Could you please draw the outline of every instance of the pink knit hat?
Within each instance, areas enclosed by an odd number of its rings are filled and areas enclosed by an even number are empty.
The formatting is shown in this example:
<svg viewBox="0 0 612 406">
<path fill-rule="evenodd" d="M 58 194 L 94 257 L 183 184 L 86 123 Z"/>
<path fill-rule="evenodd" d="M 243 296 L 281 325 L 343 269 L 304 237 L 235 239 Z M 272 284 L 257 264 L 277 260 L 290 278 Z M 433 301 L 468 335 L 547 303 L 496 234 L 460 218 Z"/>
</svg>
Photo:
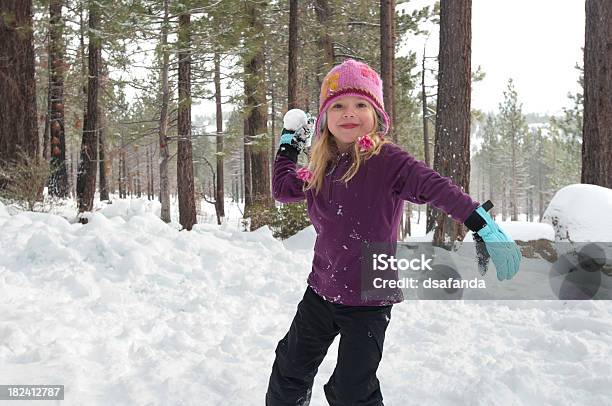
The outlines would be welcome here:
<svg viewBox="0 0 612 406">
<path fill-rule="evenodd" d="M 383 127 L 378 132 L 383 136 L 388 132 L 390 119 L 384 109 L 382 81 L 376 71 L 375 71 L 366 64 L 352 59 L 347 59 L 343 63 L 332 68 L 328 74 L 324 78 L 321 89 L 319 108 L 319 113 L 316 126 L 315 137 L 317 137 L 323 130 L 326 123 L 326 114 L 327 110 L 332 103 L 339 98 L 345 96 L 351 96 L 363 98 L 369 102 L 375 108 Z"/>
</svg>

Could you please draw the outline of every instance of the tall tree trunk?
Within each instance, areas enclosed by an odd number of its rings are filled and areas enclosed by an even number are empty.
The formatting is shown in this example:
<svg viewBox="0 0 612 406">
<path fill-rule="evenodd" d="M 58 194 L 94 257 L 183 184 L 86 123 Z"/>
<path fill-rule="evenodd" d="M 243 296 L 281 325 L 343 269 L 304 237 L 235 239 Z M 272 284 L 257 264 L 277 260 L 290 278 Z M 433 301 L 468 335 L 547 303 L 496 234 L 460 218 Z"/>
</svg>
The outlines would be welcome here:
<svg viewBox="0 0 612 406">
<path fill-rule="evenodd" d="M 155 169 L 154 164 L 155 152 L 152 146 L 149 147 L 150 159 L 149 163 L 150 171 L 150 178 L 149 185 L 151 196 L 151 200 L 155 200 Z"/>
<path fill-rule="evenodd" d="M 267 134 L 267 103 L 266 99 L 264 41 L 260 34 L 264 31 L 263 20 L 266 4 L 258 3 L 256 5 L 247 1 L 247 13 L 249 20 L 250 34 L 248 39 L 250 51 L 245 62 L 245 93 L 247 116 L 247 133 L 252 143 L 251 147 L 252 195 L 252 201 L 251 210 L 247 213 L 245 208 L 245 216 L 251 218 L 251 231 L 270 223 L 270 213 L 274 208 L 274 202 L 271 195 L 268 146 L 270 141 Z"/>
<path fill-rule="evenodd" d="M 431 167 L 430 157 L 429 138 L 428 112 L 427 97 L 425 79 L 426 65 L 425 67 L 426 56 L 426 52 L 425 45 L 423 50 L 422 69 L 421 81 L 422 97 L 422 105 L 423 125 L 424 159 L 427 166 Z"/>
<path fill-rule="evenodd" d="M 36 89 L 34 71 L 33 23 L 32 18 L 32 0 L 1 0 L 0 5 L 0 168 L 7 162 L 16 160 L 20 151 L 30 157 L 37 157 L 39 152 L 39 144 L 37 124 Z M 5 186 L 0 183 L 0 190 Z"/>
<path fill-rule="evenodd" d="M 288 73 L 287 88 L 288 100 L 287 109 L 299 108 L 298 101 L 298 76 L 297 72 L 298 38 L 298 0 L 289 0 L 290 5 L 289 14 L 289 29 L 288 52 Z"/>
<path fill-rule="evenodd" d="M 123 150 L 122 148 L 119 152 L 119 156 L 118 169 L 117 173 L 118 175 L 118 187 L 119 197 L 120 199 L 125 197 L 124 194 L 123 170 Z"/>
<path fill-rule="evenodd" d="M 179 60 L 178 78 L 179 82 L 178 91 L 179 102 L 178 113 L 178 142 L 177 165 L 177 178 L 179 209 L 179 220 L 184 229 L 191 230 L 196 221 L 196 212 L 191 134 L 191 68 L 190 13 L 184 13 L 179 16 L 179 29 L 178 38 L 179 50 L 178 54 Z"/>
<path fill-rule="evenodd" d="M 146 182 L 146 190 L 147 200 L 151 201 L 151 193 L 150 188 L 151 174 L 149 165 L 150 161 L 150 149 L 148 145 L 147 145 L 145 150 L 145 154 Z"/>
<path fill-rule="evenodd" d="M 109 169 L 109 156 L 106 149 L 106 118 L 103 110 L 100 105 L 98 108 L 99 121 L 100 125 L 98 132 L 99 174 L 99 185 L 100 201 L 109 201 L 108 175 Z"/>
<path fill-rule="evenodd" d="M 113 156 L 107 153 L 106 136 L 107 123 L 106 112 L 101 99 L 98 104 L 98 116 L 99 126 L 97 134 L 98 136 L 98 162 L 99 184 L 98 188 L 100 195 L 100 201 L 109 201 L 109 187 L 108 183 L 110 162 L 111 162 Z M 108 78 L 109 74 L 108 69 L 100 54 L 100 70 L 99 74 L 101 78 Z M 99 80 L 101 92 L 103 94 L 105 85 L 108 81 L 103 79 Z"/>
<path fill-rule="evenodd" d="M 584 59 L 584 109 L 581 182 L 612 188 L 612 123 L 612 3 L 608 0 L 586 0 L 586 17 Z"/>
<path fill-rule="evenodd" d="M 49 95 L 50 86 L 48 86 L 47 93 L 47 106 L 45 116 L 45 127 L 43 132 L 42 143 L 42 158 L 46 161 L 50 161 L 49 141 L 50 135 L 50 121 L 51 103 L 51 99 Z M 49 73 L 49 82 L 51 79 L 51 65 L 50 60 L 51 56 L 48 54 L 48 64 L 47 68 Z M 51 190 L 51 185 L 49 181 L 49 188 Z"/>
<path fill-rule="evenodd" d="M 394 70 L 395 50 L 395 0 L 381 0 L 380 5 L 380 56 L 381 76 L 383 83 L 383 100 L 385 109 L 390 116 L 390 126 L 388 135 L 394 143 L 398 142 L 395 130 L 395 77 Z M 405 237 L 405 231 L 410 229 L 410 216 L 406 216 L 406 213 L 404 209 L 398 232 L 400 241 Z M 408 223 L 407 227 L 403 223 Z"/>
<path fill-rule="evenodd" d="M 248 134 L 248 126 L 247 119 L 244 119 L 243 128 L 244 135 L 243 168 L 244 177 L 243 181 L 244 187 L 244 214 L 249 213 L 251 211 L 252 201 L 252 182 L 251 159 L 252 152 L 251 149 L 251 140 Z"/>
<path fill-rule="evenodd" d="M 217 137 L 216 135 L 216 188 L 215 205 L 218 219 L 225 217 L 224 210 L 224 155 L 223 132 L 223 119 L 222 110 L 221 87 L 220 62 L 220 55 L 217 51 L 214 56 L 215 70 L 215 78 L 214 76 L 215 88 L 216 116 Z"/>
<path fill-rule="evenodd" d="M 270 152 L 270 156 L 269 160 L 271 173 L 272 173 L 276 152 L 277 145 L 279 141 L 276 132 L 276 106 L 277 100 L 276 96 L 275 87 L 273 83 L 274 81 L 272 77 L 271 64 L 267 64 L 266 72 L 268 77 L 271 111 L 271 135 Z M 305 105 L 300 108 L 307 109 L 309 106 Z"/>
<path fill-rule="evenodd" d="M 518 221 L 518 180 L 517 178 L 518 174 L 517 167 L 518 151 L 517 134 L 518 130 L 513 128 L 511 138 L 511 183 L 510 200 L 511 210 L 510 214 L 511 218 L 511 221 Z"/>
<path fill-rule="evenodd" d="M 135 184 L 136 194 L 138 198 L 142 197 L 141 177 L 140 162 L 140 148 L 138 144 L 134 145 L 134 151 L 136 158 L 135 179 Z"/>
<path fill-rule="evenodd" d="M 152 153 L 150 145 L 148 145 L 146 150 L 147 168 L 147 200 L 154 200 L 153 183 L 153 179 L 154 173 L 153 175 L 152 157 Z"/>
<path fill-rule="evenodd" d="M 168 128 L 168 116 L 169 94 L 168 72 L 169 68 L 169 52 L 167 40 L 168 32 L 169 0 L 164 0 L 164 19 L 162 25 L 161 43 L 162 53 L 161 84 L 162 97 L 161 98 L 161 108 L 159 134 L 159 149 L 160 161 L 159 165 L 160 179 L 160 186 L 161 220 L 167 223 L 171 222 L 170 205 L 169 178 L 168 179 L 169 151 L 167 134 Z"/>
<path fill-rule="evenodd" d="M 99 128 L 98 115 L 98 100 L 101 41 L 97 34 L 100 28 L 100 16 L 97 2 L 93 0 L 89 2 L 89 20 L 88 71 L 87 100 L 87 108 L 84 120 L 81 149 L 81 160 L 77 176 L 77 196 L 79 212 L 92 211 L 96 182 L 97 144 L 97 132 Z M 82 223 L 88 222 L 85 218 L 81 218 Z"/>
<path fill-rule="evenodd" d="M 381 76 L 383 83 L 383 98 L 385 109 L 391 117 L 391 127 L 389 130 L 389 135 L 393 142 L 397 144 L 397 137 L 394 130 L 395 126 L 395 116 L 394 112 L 395 96 L 395 76 L 394 72 L 395 46 L 395 0 L 381 0 L 380 5 L 380 56 Z"/>
<path fill-rule="evenodd" d="M 318 44 L 318 49 L 322 51 L 321 54 L 319 63 L 317 65 L 317 88 L 320 89 L 325 75 L 333 67 L 335 58 L 333 45 L 331 35 L 329 34 L 331 17 L 328 0 L 315 0 L 315 11 L 319 25 L 317 42 Z"/>
<path fill-rule="evenodd" d="M 502 221 L 506 221 L 507 215 L 507 179 L 503 177 L 502 184 L 502 194 L 501 192 L 502 198 Z"/>
<path fill-rule="evenodd" d="M 538 221 L 541 222 L 544 208 L 543 197 L 544 192 L 543 187 L 543 183 L 542 164 L 540 161 L 538 164 L 538 178 L 537 185 L 538 207 Z M 543 145 L 542 134 L 538 131 L 538 156 L 542 157 L 543 152 L 542 149 Z"/>
<path fill-rule="evenodd" d="M 51 0 L 49 2 L 49 25 L 47 39 L 47 49 L 48 53 L 47 58 L 48 85 L 47 90 L 47 105 L 45 115 L 45 126 L 42 141 L 42 158 L 46 161 L 50 161 L 49 141 L 50 137 L 50 126 L 52 103 L 52 96 L 51 91 L 53 87 L 53 70 L 52 59 L 57 58 L 54 56 L 53 41 L 57 34 L 54 30 L 57 30 L 57 9 L 53 7 L 55 2 Z M 49 194 L 54 194 L 51 176 L 48 183 L 49 189 Z M 61 20 L 61 6 L 59 11 L 60 22 Z M 51 165 L 51 171 L 53 168 Z"/>
<path fill-rule="evenodd" d="M 128 194 L 130 190 L 130 180 L 128 176 L 127 163 L 127 152 L 126 154 L 127 147 L 124 141 L 123 136 L 121 142 L 122 146 L 121 148 L 122 164 L 120 169 L 123 188 L 123 198 L 127 198 Z"/>
<path fill-rule="evenodd" d="M 69 167 L 70 179 L 69 183 L 70 197 L 74 198 L 75 197 L 75 193 L 76 175 L 75 170 L 77 166 L 76 164 L 77 158 L 73 148 L 70 148 L 70 158 L 71 156 Z"/>
<path fill-rule="evenodd" d="M 52 173 L 49 183 L 49 195 L 63 197 L 67 196 L 68 190 L 68 178 L 66 168 L 66 153 L 64 107 L 64 100 L 63 93 L 64 87 L 64 73 L 65 67 L 63 59 L 64 52 L 63 35 L 64 23 L 62 17 L 63 0 L 51 0 L 49 7 L 50 20 L 49 25 L 49 60 L 48 119 L 48 127 L 50 134 L 50 161 Z"/>
<path fill-rule="evenodd" d="M 440 6 L 440 43 L 439 47 L 438 96 L 436 120 L 436 131 L 434 168 L 443 176 L 450 177 L 453 182 L 469 194 L 470 156 L 469 146 L 470 126 L 471 52 L 471 0 L 442 0 Z M 453 246 L 454 242 L 463 238 L 466 231 L 464 226 L 456 223 L 443 212 L 436 210 L 436 228 L 434 234 L 434 244 L 441 246 Z"/>
</svg>

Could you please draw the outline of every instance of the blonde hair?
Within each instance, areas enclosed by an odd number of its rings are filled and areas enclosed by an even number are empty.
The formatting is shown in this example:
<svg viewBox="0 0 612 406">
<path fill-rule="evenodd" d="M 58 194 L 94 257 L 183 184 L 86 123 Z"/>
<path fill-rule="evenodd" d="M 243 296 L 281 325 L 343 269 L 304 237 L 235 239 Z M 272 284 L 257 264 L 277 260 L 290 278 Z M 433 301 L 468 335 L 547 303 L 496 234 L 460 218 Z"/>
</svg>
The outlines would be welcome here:
<svg viewBox="0 0 612 406">
<path fill-rule="evenodd" d="M 334 136 L 329 130 L 327 122 L 323 130 L 316 140 L 311 150 L 310 155 L 309 168 L 313 175 L 304 190 L 314 189 L 315 194 L 318 194 L 322 186 L 324 178 L 330 164 L 336 164 L 335 159 L 339 151 Z M 390 142 L 380 135 L 378 130 L 381 126 L 381 120 L 372 106 L 368 103 L 371 111 L 374 116 L 375 124 L 373 128 L 368 134 L 374 143 L 373 147 L 368 150 L 362 151 L 356 140 L 349 151 L 352 164 L 346 172 L 339 180 L 348 183 L 355 175 L 358 171 L 362 163 L 375 155 L 378 155 L 383 145 Z"/>
</svg>

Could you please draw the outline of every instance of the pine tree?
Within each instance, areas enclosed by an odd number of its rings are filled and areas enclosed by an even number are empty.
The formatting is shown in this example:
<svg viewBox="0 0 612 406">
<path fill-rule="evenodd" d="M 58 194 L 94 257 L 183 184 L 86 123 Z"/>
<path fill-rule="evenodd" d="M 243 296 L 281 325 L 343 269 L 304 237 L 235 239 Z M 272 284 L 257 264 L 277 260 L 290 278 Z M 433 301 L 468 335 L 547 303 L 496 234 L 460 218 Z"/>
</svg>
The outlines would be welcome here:
<svg viewBox="0 0 612 406">
<path fill-rule="evenodd" d="M 168 44 L 169 22 L 169 0 L 164 0 L 163 5 L 163 19 L 161 23 L 161 32 L 159 50 L 162 56 L 160 75 L 161 104 L 159 126 L 159 151 L 160 159 L 159 163 L 160 183 L 160 199 L 161 207 L 160 216 L 163 221 L 167 223 L 171 222 L 170 205 L 169 174 L 168 166 L 170 157 L 168 133 L 169 121 L 169 113 L 170 93 L 168 75 L 169 77 L 170 52 Z"/>
<path fill-rule="evenodd" d="M 77 176 L 77 195 L 79 212 L 92 211 L 96 182 L 96 165 L 98 157 L 97 150 L 97 132 L 99 128 L 99 119 L 98 96 L 101 52 L 100 23 L 100 11 L 98 2 L 90 0 L 88 4 L 89 10 L 89 26 L 88 65 L 87 104 L 85 113 L 80 158 L 80 163 Z M 83 223 L 87 222 L 86 218 L 80 218 Z"/>
<path fill-rule="evenodd" d="M 485 123 L 483 127 L 483 142 L 482 146 L 483 164 L 483 169 L 486 175 L 484 180 L 488 186 L 488 193 L 485 200 L 490 200 L 497 204 L 496 197 L 500 196 L 499 183 L 499 175 L 502 163 L 500 158 L 503 153 L 497 126 L 497 121 L 494 115 L 490 114 L 485 117 Z M 498 209 L 495 205 L 491 210 L 491 214 L 494 218 Z"/>
<path fill-rule="evenodd" d="M 512 79 L 509 79 L 507 88 L 504 92 L 504 100 L 499 106 L 499 119 L 498 123 L 501 137 L 501 145 L 505 152 L 501 154 L 501 173 L 503 185 L 503 198 L 510 213 L 512 221 L 518 221 L 519 203 L 526 193 L 527 183 L 527 174 L 523 157 L 524 155 L 525 137 L 528 129 L 525 117 L 522 112 L 522 105 L 518 100 L 518 95 L 514 87 Z"/>
<path fill-rule="evenodd" d="M 584 119 L 582 153 L 582 170 L 581 179 L 582 183 L 589 183 L 605 187 L 612 188 L 612 134 L 612 3 L 608 0 L 587 0 L 584 56 Z"/>
<path fill-rule="evenodd" d="M 64 108 L 64 71 L 66 66 L 63 60 L 64 49 L 63 38 L 64 23 L 62 16 L 63 0 L 52 0 L 49 4 L 49 20 L 48 61 L 49 69 L 48 100 L 49 110 L 47 114 L 47 118 L 50 134 L 50 152 L 52 173 L 49 182 L 49 194 L 64 198 L 68 192 L 68 181 L 66 169 L 66 150 Z"/>
<path fill-rule="evenodd" d="M 438 94 L 436 114 L 436 133 L 434 167 L 442 176 L 450 177 L 453 182 L 469 194 L 470 158 L 470 116 L 471 80 L 471 0 L 442 0 L 440 11 L 440 34 L 438 82 Z M 434 245 L 445 246 L 465 236 L 465 228 L 451 220 L 447 215 L 439 211 L 434 214 L 436 224 L 434 234 Z"/>
<path fill-rule="evenodd" d="M 36 89 L 34 72 L 35 68 L 33 41 L 32 0 L 3 0 L 0 5 L 0 169 L 9 162 L 18 160 L 20 152 L 31 158 L 37 157 L 39 149 L 37 122 Z M 0 181 L 0 190 L 4 185 Z"/>
<path fill-rule="evenodd" d="M 382 0 L 380 3 L 380 57 L 381 76 L 383 83 L 383 95 L 385 108 L 389 115 L 391 120 L 391 127 L 389 131 L 389 137 L 397 144 L 397 135 L 395 132 L 395 122 L 396 118 L 395 109 L 395 51 L 396 44 L 395 29 L 395 0 Z"/>
<path fill-rule="evenodd" d="M 190 26 L 191 16 L 190 12 L 186 8 L 179 15 L 178 38 L 178 102 L 179 106 L 178 117 L 178 143 L 177 166 L 177 175 L 179 210 L 179 220 L 184 229 L 189 230 L 197 223 L 196 213 L 192 149 L 191 104 L 191 30 Z"/>
<path fill-rule="evenodd" d="M 247 43 L 244 58 L 244 71 L 246 130 L 250 145 L 250 163 L 252 187 L 252 199 L 250 207 L 245 207 L 245 216 L 251 218 L 251 229 L 253 230 L 271 222 L 271 212 L 275 210 L 273 200 L 271 196 L 268 145 L 270 139 L 267 133 L 267 107 L 265 77 L 264 33 L 263 20 L 267 4 L 246 1 L 246 15 L 249 24 L 245 39 Z"/>
</svg>

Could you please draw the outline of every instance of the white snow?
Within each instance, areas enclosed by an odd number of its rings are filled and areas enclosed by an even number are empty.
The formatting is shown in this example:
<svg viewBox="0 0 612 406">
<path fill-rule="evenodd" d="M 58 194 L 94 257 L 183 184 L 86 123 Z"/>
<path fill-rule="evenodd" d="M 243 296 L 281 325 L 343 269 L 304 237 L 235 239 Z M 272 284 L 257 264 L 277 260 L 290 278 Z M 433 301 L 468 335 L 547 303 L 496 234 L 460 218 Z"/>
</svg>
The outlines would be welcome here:
<svg viewBox="0 0 612 406">
<path fill-rule="evenodd" d="M 9 213 L 4 204 L 0 201 L 0 218 L 4 217 L 8 217 L 9 215 Z"/>
<path fill-rule="evenodd" d="M 296 130 L 303 126 L 307 123 L 307 118 L 306 114 L 303 110 L 299 109 L 291 109 L 284 114 L 283 121 L 283 125 L 285 129 L 292 130 Z"/>
<path fill-rule="evenodd" d="M 513 240 L 528 241 L 540 239 L 544 239 L 554 241 L 554 229 L 550 224 L 524 221 L 506 221 L 496 220 L 497 223 Z M 473 242 L 472 233 L 468 233 L 463 241 L 469 242 Z"/>
<path fill-rule="evenodd" d="M 607 188 L 588 184 L 573 184 L 560 189 L 554 196 L 544 214 L 543 221 L 551 224 L 558 222 L 556 239 L 561 241 L 565 240 L 578 241 L 583 242 L 612 241 L 612 190 Z"/>
<path fill-rule="evenodd" d="M 0 207 L 0 383 L 41 384 L 65 384 L 65 400 L 52 405 L 262 405 L 277 342 L 286 333 L 306 286 L 316 235 L 312 226 L 283 242 L 274 239 L 266 227 L 250 233 L 241 232 L 237 217 L 219 226 L 210 215 L 190 232 L 178 231 L 177 223 L 165 224 L 158 217 L 159 205 L 142 198 L 116 202 L 91 214 L 89 225 L 73 224 L 58 215 L 25 212 L 11 215 L 1 203 Z M 407 301 L 394 307 L 385 343 L 384 356 L 378 372 L 386 405 L 603 405 L 612 397 L 612 307 L 608 301 Z M 334 342 L 318 372 L 311 406 L 326 406 L 322 387 L 334 369 L 338 340 Z M 550 227 L 520 223 L 503 223 L 516 240 L 525 235 L 551 236 Z M 426 218 L 423 214 L 419 225 L 413 217 L 413 230 L 420 231 Z M 227 211 L 238 215 L 236 207 Z"/>
</svg>

